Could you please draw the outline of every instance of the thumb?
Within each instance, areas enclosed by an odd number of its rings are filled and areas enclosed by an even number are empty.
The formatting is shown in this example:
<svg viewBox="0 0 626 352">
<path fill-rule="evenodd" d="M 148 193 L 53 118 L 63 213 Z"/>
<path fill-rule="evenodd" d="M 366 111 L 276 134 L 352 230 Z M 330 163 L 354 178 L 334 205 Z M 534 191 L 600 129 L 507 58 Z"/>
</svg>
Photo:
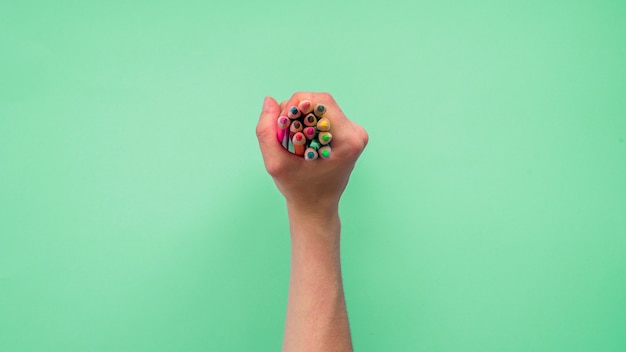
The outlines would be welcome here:
<svg viewBox="0 0 626 352">
<path fill-rule="evenodd" d="M 276 153 L 276 149 L 282 148 L 278 142 L 276 136 L 277 122 L 280 112 L 280 108 L 277 102 L 274 98 L 267 96 L 264 101 L 263 107 L 256 129 L 256 133 L 262 154 L 265 155 L 269 153 Z"/>
</svg>

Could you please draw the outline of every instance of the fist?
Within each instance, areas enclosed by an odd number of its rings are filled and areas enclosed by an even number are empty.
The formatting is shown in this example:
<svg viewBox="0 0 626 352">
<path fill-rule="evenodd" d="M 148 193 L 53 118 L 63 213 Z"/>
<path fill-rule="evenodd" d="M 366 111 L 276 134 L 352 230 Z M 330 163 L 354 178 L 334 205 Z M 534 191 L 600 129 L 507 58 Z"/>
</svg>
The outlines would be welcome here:
<svg viewBox="0 0 626 352">
<path fill-rule="evenodd" d="M 338 105 L 330 94 L 324 93 L 298 92 L 294 94 L 288 101 L 278 104 L 271 96 L 265 99 L 262 111 L 257 125 L 256 132 L 264 162 L 266 170 L 272 177 L 277 187 L 286 199 L 289 205 L 304 209 L 314 209 L 320 207 L 336 206 L 346 186 L 351 173 L 357 160 L 368 143 L 368 134 L 362 127 L 351 121 L 345 116 Z M 332 153 L 327 159 L 319 158 L 312 160 L 308 160 L 285 149 L 277 138 L 278 121 L 280 116 L 289 116 L 289 109 L 294 106 L 298 106 L 303 101 L 310 101 L 313 107 L 320 103 L 327 108 L 323 116 L 329 120 L 332 127 Z"/>
</svg>

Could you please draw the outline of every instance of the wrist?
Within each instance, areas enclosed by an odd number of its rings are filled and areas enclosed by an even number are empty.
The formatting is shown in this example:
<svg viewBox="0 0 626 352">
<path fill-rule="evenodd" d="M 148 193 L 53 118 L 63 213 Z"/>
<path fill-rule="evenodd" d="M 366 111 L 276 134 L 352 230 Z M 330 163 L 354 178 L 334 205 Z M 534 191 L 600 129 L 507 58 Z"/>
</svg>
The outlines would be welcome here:
<svg viewBox="0 0 626 352">
<path fill-rule="evenodd" d="M 293 220 L 309 222 L 314 221 L 314 222 L 323 223 L 335 217 L 338 217 L 338 210 L 339 200 L 329 199 L 317 199 L 313 201 L 309 201 L 300 199 L 292 200 L 287 199 L 286 204 L 290 222 Z"/>
<path fill-rule="evenodd" d="M 313 207 L 300 204 L 292 204 L 288 203 L 287 207 L 290 227 L 290 232 L 293 244 L 302 244 L 307 247 L 323 248 L 328 247 L 339 248 L 340 222 L 338 211 L 338 204 L 330 204 L 325 206 Z M 298 246 L 294 246 L 294 250 L 302 247 Z"/>
</svg>

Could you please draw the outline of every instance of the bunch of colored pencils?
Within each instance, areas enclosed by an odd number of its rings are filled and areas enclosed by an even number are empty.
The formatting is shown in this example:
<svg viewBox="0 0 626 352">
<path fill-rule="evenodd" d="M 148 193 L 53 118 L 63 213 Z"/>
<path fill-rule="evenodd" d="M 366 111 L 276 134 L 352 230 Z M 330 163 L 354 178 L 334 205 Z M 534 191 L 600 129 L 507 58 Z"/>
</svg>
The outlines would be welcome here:
<svg viewBox="0 0 626 352">
<path fill-rule="evenodd" d="M 290 152 L 303 157 L 307 160 L 313 160 L 319 157 L 326 159 L 330 157 L 331 153 L 330 143 L 332 139 L 332 135 L 330 132 L 330 120 L 324 116 L 326 112 L 326 107 L 321 104 L 313 105 L 310 101 L 304 100 L 296 106 L 292 106 L 289 110 L 287 116 L 279 116 L 277 123 L 277 138 L 284 148 Z"/>
</svg>

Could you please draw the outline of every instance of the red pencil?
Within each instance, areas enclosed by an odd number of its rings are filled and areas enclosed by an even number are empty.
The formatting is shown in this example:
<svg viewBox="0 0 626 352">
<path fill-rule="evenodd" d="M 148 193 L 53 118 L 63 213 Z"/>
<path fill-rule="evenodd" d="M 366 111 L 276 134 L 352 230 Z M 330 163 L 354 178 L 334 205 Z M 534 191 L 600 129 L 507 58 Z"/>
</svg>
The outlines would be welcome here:
<svg viewBox="0 0 626 352">
<path fill-rule="evenodd" d="M 294 147 L 294 154 L 301 156 L 303 156 L 306 148 L 306 138 L 302 132 L 297 132 L 292 139 Z"/>
</svg>

